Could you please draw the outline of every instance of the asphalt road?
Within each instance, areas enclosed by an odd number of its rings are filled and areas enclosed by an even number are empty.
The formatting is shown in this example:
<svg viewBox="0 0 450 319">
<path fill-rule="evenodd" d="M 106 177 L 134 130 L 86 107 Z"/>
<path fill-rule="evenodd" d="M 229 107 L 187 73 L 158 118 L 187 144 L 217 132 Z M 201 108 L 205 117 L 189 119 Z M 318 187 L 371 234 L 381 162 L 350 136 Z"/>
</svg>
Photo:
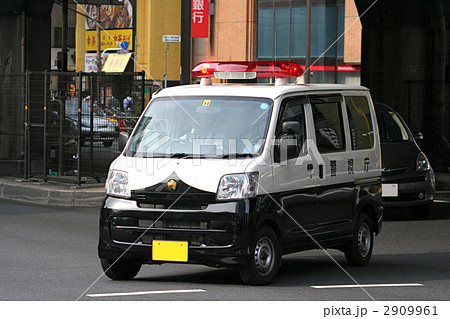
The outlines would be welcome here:
<svg viewBox="0 0 450 319">
<path fill-rule="evenodd" d="M 342 253 L 332 250 L 328 251 L 333 259 L 321 251 L 304 252 L 285 256 L 278 276 L 272 285 L 261 287 L 253 287 L 242 284 L 238 273 L 227 269 L 217 269 L 194 265 L 178 265 L 144 266 L 134 280 L 118 282 L 110 280 L 102 274 L 96 251 L 97 242 L 98 208 L 63 208 L 23 204 L 0 200 L 0 300 L 95 300 L 138 300 L 155 301 L 172 300 L 183 301 L 187 300 L 286 301 L 324 300 L 328 301 L 345 300 L 369 301 L 414 300 L 448 300 L 450 295 L 450 204 L 436 204 L 430 217 L 425 220 L 417 220 L 406 212 L 398 212 L 387 216 L 382 232 L 375 240 L 375 248 L 369 266 L 358 268 L 347 267 Z M 325 287 L 331 285 L 355 285 L 354 281 L 365 285 L 394 284 L 395 286 L 380 286 L 363 288 L 345 287 Z M 343 271 L 333 260 L 342 265 Z"/>
</svg>

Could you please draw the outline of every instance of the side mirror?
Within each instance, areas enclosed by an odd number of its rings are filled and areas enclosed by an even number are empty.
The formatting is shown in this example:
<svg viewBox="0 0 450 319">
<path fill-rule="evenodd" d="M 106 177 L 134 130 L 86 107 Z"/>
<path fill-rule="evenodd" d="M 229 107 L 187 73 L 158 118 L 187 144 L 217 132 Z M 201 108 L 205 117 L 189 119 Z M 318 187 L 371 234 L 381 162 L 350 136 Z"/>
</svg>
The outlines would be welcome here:
<svg viewBox="0 0 450 319">
<path fill-rule="evenodd" d="M 127 132 L 120 132 L 119 135 L 118 139 L 119 149 L 120 151 L 124 151 L 123 150 L 129 138 L 129 133 Z"/>
<path fill-rule="evenodd" d="M 415 140 L 418 141 L 422 141 L 424 138 L 423 134 L 419 131 L 413 131 L 412 133 Z"/>
<path fill-rule="evenodd" d="M 300 132 L 300 123 L 296 121 L 287 121 L 282 124 L 282 131 L 283 135 L 280 137 L 278 145 L 275 145 L 274 154 L 274 162 L 284 162 L 288 159 L 296 157 L 299 153 L 299 147 L 297 139 L 295 135 Z"/>
<path fill-rule="evenodd" d="M 282 123 L 282 132 L 283 134 L 287 134 L 294 135 L 299 133 L 300 131 L 300 123 L 297 121 L 287 121 Z"/>
</svg>

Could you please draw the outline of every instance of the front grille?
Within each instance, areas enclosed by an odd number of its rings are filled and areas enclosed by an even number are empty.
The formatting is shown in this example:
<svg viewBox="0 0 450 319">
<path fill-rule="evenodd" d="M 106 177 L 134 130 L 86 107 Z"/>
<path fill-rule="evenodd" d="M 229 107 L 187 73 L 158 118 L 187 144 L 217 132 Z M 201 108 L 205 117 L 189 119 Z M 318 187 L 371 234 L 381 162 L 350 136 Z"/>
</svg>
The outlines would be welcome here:
<svg viewBox="0 0 450 319">
<path fill-rule="evenodd" d="M 153 186 L 138 190 L 133 190 L 131 193 L 131 199 L 136 200 L 139 207 L 146 208 L 169 209 L 169 208 L 178 209 L 203 210 L 209 205 L 216 202 L 216 194 L 191 187 L 180 180 L 179 179 L 176 191 L 169 191 L 165 183 L 160 183 Z"/>
<path fill-rule="evenodd" d="M 236 225 L 234 221 L 219 220 L 185 219 L 170 218 L 152 219 L 121 217 L 115 217 L 112 221 L 111 236 L 115 241 L 124 243 L 151 244 L 153 240 L 187 241 L 190 246 L 227 246 L 232 244 L 234 236 Z"/>
<path fill-rule="evenodd" d="M 395 197 L 384 197 L 383 200 L 387 202 L 404 201 L 414 201 L 424 199 L 425 199 L 426 192 L 418 192 L 414 193 L 399 194 L 399 196 Z M 424 195 L 420 198 L 419 199 L 419 194 L 423 194 Z"/>
<path fill-rule="evenodd" d="M 415 177 L 412 177 L 406 178 L 395 180 L 395 182 L 399 184 L 406 183 L 411 183 L 422 182 L 426 181 L 426 177 L 424 176 L 419 176 Z"/>
<path fill-rule="evenodd" d="M 159 209 L 169 209 L 190 210 L 204 210 L 209 206 L 205 205 L 195 205 L 187 204 L 181 205 L 177 203 L 173 203 L 169 205 L 167 204 L 150 204 L 142 203 L 144 202 L 138 200 L 138 207 L 142 208 Z"/>
<path fill-rule="evenodd" d="M 183 220 L 167 219 L 151 220 L 143 219 L 139 219 L 139 227 L 152 228 L 157 228 L 180 229 L 197 229 L 204 230 L 208 229 L 208 221 L 190 220 Z"/>
</svg>

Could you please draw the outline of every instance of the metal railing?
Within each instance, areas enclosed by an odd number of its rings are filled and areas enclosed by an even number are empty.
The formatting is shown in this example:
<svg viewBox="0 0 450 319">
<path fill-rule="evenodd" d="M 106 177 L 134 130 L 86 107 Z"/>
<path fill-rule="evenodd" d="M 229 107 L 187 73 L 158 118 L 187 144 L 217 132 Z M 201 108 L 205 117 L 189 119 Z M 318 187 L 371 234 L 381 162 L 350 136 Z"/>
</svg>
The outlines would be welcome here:
<svg viewBox="0 0 450 319">
<path fill-rule="evenodd" d="M 22 176 L 26 179 L 37 178 L 45 181 L 57 179 L 75 183 L 79 185 L 89 182 L 100 182 L 105 179 L 110 164 L 120 153 L 117 138 L 120 131 L 131 132 L 146 104 L 145 73 L 124 73 L 116 74 L 72 72 L 27 72 L 23 75 L 11 76 L 3 75 L 0 81 L 0 175 Z"/>
</svg>

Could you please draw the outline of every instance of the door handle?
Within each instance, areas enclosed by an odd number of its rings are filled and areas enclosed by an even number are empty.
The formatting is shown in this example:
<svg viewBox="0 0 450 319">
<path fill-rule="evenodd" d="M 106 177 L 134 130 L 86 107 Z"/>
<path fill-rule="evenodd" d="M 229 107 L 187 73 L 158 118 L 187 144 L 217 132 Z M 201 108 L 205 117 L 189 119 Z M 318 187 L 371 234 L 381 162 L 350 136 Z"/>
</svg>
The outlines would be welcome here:
<svg viewBox="0 0 450 319">
<path fill-rule="evenodd" d="M 324 178 L 324 166 L 323 164 L 319 164 L 319 178 L 322 179 Z"/>
</svg>

